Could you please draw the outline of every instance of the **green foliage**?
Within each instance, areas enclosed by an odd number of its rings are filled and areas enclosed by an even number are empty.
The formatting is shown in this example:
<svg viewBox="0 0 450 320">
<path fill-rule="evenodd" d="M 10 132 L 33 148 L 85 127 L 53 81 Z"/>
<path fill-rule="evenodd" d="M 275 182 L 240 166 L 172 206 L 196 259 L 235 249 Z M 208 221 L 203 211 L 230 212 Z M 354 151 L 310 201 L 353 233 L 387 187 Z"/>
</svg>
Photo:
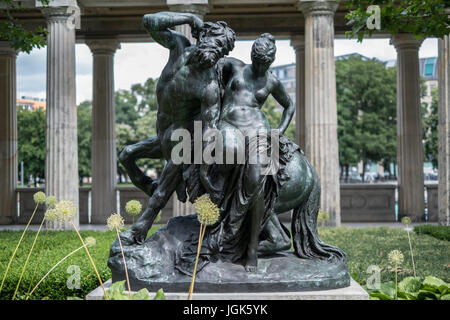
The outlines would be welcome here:
<svg viewBox="0 0 450 320">
<path fill-rule="evenodd" d="M 35 177 L 45 177 L 46 135 L 46 114 L 44 109 L 28 110 L 22 107 L 18 107 L 17 114 L 18 140 L 18 163 L 24 162 L 24 175 L 27 179 L 31 174 Z"/>
<path fill-rule="evenodd" d="M 345 2 L 346 6 L 350 11 L 346 16 L 347 23 L 352 29 L 345 34 L 351 38 L 357 36 L 359 42 L 361 42 L 365 36 L 371 36 L 376 30 L 368 28 L 366 24 L 371 13 L 367 13 L 367 8 L 371 5 L 377 5 L 380 7 L 381 31 L 388 32 L 392 34 L 396 34 L 401 32 L 413 34 L 416 38 L 421 39 L 428 37 L 437 37 L 441 38 L 450 32 L 450 21 L 447 14 L 444 10 L 446 4 L 446 0 L 403 0 L 399 1 L 385 0 L 350 0 Z"/>
<path fill-rule="evenodd" d="M 263 105 L 261 110 L 263 111 L 268 120 L 271 127 L 271 128 L 276 129 L 280 124 L 282 117 L 282 112 L 276 110 L 279 106 L 278 104 L 272 96 L 268 96 L 270 97 L 267 99 Z M 285 132 L 284 135 L 293 141 L 295 141 L 295 125 L 291 120 L 291 122 Z"/>
<path fill-rule="evenodd" d="M 450 226 L 441 226 L 425 224 L 426 225 L 419 225 L 414 227 L 414 232 L 421 234 L 426 234 L 438 239 L 450 241 Z"/>
<path fill-rule="evenodd" d="M 347 253 L 348 259 L 347 265 L 352 276 L 362 285 L 366 284 L 367 279 L 373 274 L 367 272 L 368 266 L 375 265 L 381 268 L 381 282 L 388 282 L 394 280 L 394 274 L 388 261 L 388 255 L 392 250 L 397 249 L 405 254 L 404 260 L 398 273 L 399 279 L 413 275 L 413 270 L 411 258 L 409 252 L 409 246 L 407 233 L 402 229 L 383 227 L 369 228 L 328 227 L 319 229 L 320 238 L 326 243 L 337 246 Z M 443 240 L 436 239 L 427 235 L 410 232 L 410 236 L 413 250 L 416 270 L 416 276 L 423 278 L 431 274 L 442 279 L 447 282 L 450 282 L 450 256 L 445 252 L 450 252 L 450 242 Z"/>
<path fill-rule="evenodd" d="M 111 286 L 107 289 L 107 293 L 111 300 L 129 300 L 129 294 L 124 292 L 125 290 L 125 280 L 119 281 L 111 284 Z M 145 287 L 132 295 L 132 300 L 161 300 L 165 300 L 163 289 L 159 289 L 156 294 L 152 299 L 149 292 Z"/>
<path fill-rule="evenodd" d="M 317 222 L 321 224 L 321 226 L 324 226 L 325 222 L 329 220 L 330 218 L 330 217 L 329 213 L 321 209 L 319 209 L 318 215 Z"/>
<path fill-rule="evenodd" d="M 78 142 L 78 163 L 79 177 L 81 182 L 83 177 L 91 177 L 91 148 L 92 126 L 92 106 L 90 101 L 84 101 L 79 105 L 77 110 Z"/>
<path fill-rule="evenodd" d="M 438 93 L 437 88 L 433 88 L 431 91 L 432 100 L 430 110 L 426 110 L 426 112 L 423 112 L 423 117 L 424 145 L 424 158 L 431 162 L 434 168 L 438 168 Z"/>
<path fill-rule="evenodd" d="M 450 285 L 437 277 L 431 276 L 426 276 L 423 282 L 417 277 L 405 277 L 398 285 L 398 300 L 448 300 L 450 297 Z M 369 289 L 364 287 L 369 293 L 371 300 L 395 300 L 395 285 L 393 281 L 380 284 L 380 289 Z"/>
<path fill-rule="evenodd" d="M 99 282 L 84 250 L 80 250 L 58 266 L 38 287 L 30 299 L 49 299 L 64 300 L 68 297 L 76 297 L 83 298 L 90 292 L 99 286 Z M 25 298 L 28 291 L 59 261 L 69 253 L 80 247 L 80 241 L 74 231 L 45 231 L 40 236 L 32 255 L 18 292 L 19 297 Z M 81 236 L 85 238 L 90 236 L 96 238 L 96 245 L 89 248 L 90 253 L 99 272 L 100 276 L 104 282 L 111 278 L 111 272 L 107 265 L 111 243 L 116 239 L 117 235 L 112 232 L 88 231 L 81 231 Z M 28 231 L 10 269 L 0 296 L 0 300 L 11 299 L 21 271 L 36 233 L 35 231 Z M 0 276 L 2 277 L 5 271 L 7 263 L 12 254 L 20 236 L 21 231 L 0 231 Z M 69 289 L 66 284 L 72 274 L 67 272 L 67 268 L 72 265 L 80 266 L 80 289 Z M 40 250 L 44 246 L 36 273 L 33 279 L 33 273 Z M 153 234 L 160 226 L 155 226 L 149 231 L 149 235 Z"/>
<path fill-rule="evenodd" d="M 12 11 L 14 12 L 26 10 L 22 7 L 22 3 L 20 1 L 6 0 L 0 0 L 0 4 L 5 5 L 5 11 L 0 14 L 6 21 L 0 21 L 0 40 L 8 41 L 13 48 L 27 53 L 31 52 L 33 48 L 40 48 L 46 45 L 47 30 L 39 26 L 32 30 L 27 30 L 18 20 L 13 17 Z M 48 5 L 49 0 L 38 0 L 44 5 Z"/>
<path fill-rule="evenodd" d="M 375 162 L 382 161 L 387 165 L 395 161 L 396 155 L 396 68 L 385 68 L 385 63 L 375 59 L 365 60 L 360 56 L 350 56 L 349 58 L 336 61 L 336 80 L 338 123 L 339 161 L 341 166 L 355 165 L 361 160 L 365 163 L 371 161 Z"/>
</svg>

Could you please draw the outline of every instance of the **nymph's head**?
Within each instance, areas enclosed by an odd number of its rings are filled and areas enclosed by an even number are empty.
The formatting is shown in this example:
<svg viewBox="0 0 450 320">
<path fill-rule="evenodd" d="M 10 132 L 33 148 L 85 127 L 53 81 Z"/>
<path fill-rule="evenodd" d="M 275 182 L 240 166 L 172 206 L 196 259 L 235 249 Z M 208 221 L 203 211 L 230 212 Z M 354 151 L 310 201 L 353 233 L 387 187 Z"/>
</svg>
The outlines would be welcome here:
<svg viewBox="0 0 450 320">
<path fill-rule="evenodd" d="M 251 54 L 251 58 L 253 67 L 258 71 L 262 71 L 263 72 L 267 71 L 275 59 L 276 49 L 275 43 L 275 39 L 272 35 L 268 33 L 264 33 L 254 42 L 252 47 Z"/>
<path fill-rule="evenodd" d="M 235 34 L 233 30 L 228 27 L 226 23 L 222 21 L 219 21 L 215 23 L 209 22 L 205 22 L 198 35 L 194 35 L 197 40 L 196 48 L 194 53 L 194 61 L 205 67 L 211 67 L 215 65 L 218 60 L 226 55 L 234 48 Z"/>
</svg>

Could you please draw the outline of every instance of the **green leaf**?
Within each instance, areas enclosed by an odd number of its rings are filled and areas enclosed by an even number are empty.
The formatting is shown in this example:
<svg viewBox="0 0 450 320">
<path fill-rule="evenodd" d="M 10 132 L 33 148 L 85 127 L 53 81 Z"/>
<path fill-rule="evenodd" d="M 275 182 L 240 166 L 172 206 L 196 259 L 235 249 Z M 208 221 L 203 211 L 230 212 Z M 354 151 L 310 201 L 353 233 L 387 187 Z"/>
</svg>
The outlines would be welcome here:
<svg viewBox="0 0 450 320">
<path fill-rule="evenodd" d="M 111 284 L 110 288 L 107 291 L 108 295 L 111 300 L 129 300 L 129 296 L 130 295 L 122 293 L 125 291 L 125 280 L 121 281 L 119 281 Z"/>
<path fill-rule="evenodd" d="M 153 300 L 166 300 L 163 289 L 162 288 L 160 289 L 156 292 L 155 298 L 154 296 Z"/>
<path fill-rule="evenodd" d="M 393 298 L 395 297 L 395 286 L 393 281 L 388 281 L 390 282 L 382 283 L 381 282 L 380 288 L 380 292 Z"/>
<path fill-rule="evenodd" d="M 422 285 L 420 278 L 416 277 L 405 277 L 398 285 L 398 290 L 401 291 L 409 293 L 415 293 L 419 291 L 421 289 Z"/>
<path fill-rule="evenodd" d="M 442 285 L 443 285 L 447 284 L 442 280 L 436 277 L 432 276 L 428 276 L 424 278 L 423 285 L 426 285 L 438 288 Z"/>
<path fill-rule="evenodd" d="M 446 295 L 441 296 L 440 300 L 450 300 L 450 294 L 446 294 Z"/>
<path fill-rule="evenodd" d="M 142 289 L 135 293 L 132 297 L 133 300 L 150 300 L 150 295 L 149 291 L 145 288 Z"/>
<path fill-rule="evenodd" d="M 370 299 L 377 300 L 394 300 L 394 297 L 392 297 L 389 295 L 383 293 L 379 291 L 375 291 L 370 293 Z"/>
</svg>

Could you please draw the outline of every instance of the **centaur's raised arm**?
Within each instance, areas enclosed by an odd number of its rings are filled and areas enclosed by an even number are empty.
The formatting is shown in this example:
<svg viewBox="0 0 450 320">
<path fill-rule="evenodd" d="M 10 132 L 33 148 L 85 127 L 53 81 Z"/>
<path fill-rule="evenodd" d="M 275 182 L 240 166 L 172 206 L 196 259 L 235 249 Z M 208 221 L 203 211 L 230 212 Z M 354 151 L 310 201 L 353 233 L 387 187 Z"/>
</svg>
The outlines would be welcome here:
<svg viewBox="0 0 450 320">
<path fill-rule="evenodd" d="M 153 14 L 146 14 L 143 18 L 143 24 L 154 40 L 163 46 L 171 50 L 179 47 L 183 48 L 190 45 L 190 41 L 186 37 L 181 34 L 169 29 L 178 25 L 189 24 L 194 32 L 196 32 L 203 27 L 203 21 L 195 15 L 188 13 L 166 12 L 161 12 Z"/>
</svg>

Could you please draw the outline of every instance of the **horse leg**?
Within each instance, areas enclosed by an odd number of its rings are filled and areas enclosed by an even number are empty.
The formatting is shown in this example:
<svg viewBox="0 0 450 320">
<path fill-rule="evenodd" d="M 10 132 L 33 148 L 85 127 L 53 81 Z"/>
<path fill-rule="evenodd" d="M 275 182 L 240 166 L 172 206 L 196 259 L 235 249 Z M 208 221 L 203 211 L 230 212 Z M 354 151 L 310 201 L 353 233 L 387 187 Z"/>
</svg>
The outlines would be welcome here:
<svg viewBox="0 0 450 320">
<path fill-rule="evenodd" d="M 125 168 L 132 182 L 136 186 L 149 196 L 152 196 L 158 184 L 158 182 L 145 175 L 136 164 L 136 160 L 143 158 L 157 159 L 163 157 L 161 150 L 161 144 L 158 137 L 154 136 L 146 140 L 141 141 L 135 144 L 126 146 L 119 155 L 119 159 L 121 163 Z"/>
<path fill-rule="evenodd" d="M 272 254 L 280 251 L 289 250 L 291 247 L 291 239 L 289 230 L 281 223 L 276 214 L 273 211 L 270 217 L 265 225 L 260 238 L 258 249 L 258 253 L 263 254 Z"/>
<path fill-rule="evenodd" d="M 159 184 L 153 193 L 144 212 L 130 229 L 122 233 L 121 236 L 127 244 L 134 243 L 141 244 L 145 241 L 147 234 L 159 212 L 162 210 L 167 203 L 169 199 L 176 189 L 182 178 L 180 170 L 182 169 L 169 160 L 166 164 L 161 175 Z"/>
</svg>

